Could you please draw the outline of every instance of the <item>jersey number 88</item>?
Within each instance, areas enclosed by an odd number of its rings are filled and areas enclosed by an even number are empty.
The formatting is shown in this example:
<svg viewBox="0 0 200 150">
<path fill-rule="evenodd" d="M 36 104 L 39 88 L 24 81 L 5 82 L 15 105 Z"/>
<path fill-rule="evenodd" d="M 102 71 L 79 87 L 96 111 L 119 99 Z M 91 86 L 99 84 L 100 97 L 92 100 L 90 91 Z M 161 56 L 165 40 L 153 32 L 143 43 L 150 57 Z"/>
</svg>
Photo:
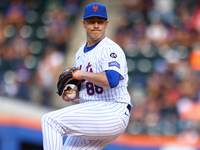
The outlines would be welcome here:
<svg viewBox="0 0 200 150">
<path fill-rule="evenodd" d="M 95 93 L 100 94 L 104 93 L 103 92 L 103 88 L 94 84 L 90 82 L 87 82 L 86 85 L 87 94 L 90 96 L 94 95 Z"/>
</svg>

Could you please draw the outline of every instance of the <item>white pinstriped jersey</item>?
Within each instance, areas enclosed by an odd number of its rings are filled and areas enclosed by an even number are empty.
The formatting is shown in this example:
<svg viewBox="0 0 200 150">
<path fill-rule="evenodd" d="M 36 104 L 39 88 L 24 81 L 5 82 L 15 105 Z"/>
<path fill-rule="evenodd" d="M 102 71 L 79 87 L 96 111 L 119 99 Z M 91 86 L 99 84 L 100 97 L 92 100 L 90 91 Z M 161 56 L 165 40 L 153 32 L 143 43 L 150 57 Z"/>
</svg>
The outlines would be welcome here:
<svg viewBox="0 0 200 150">
<path fill-rule="evenodd" d="M 119 46 L 106 37 L 101 41 L 91 50 L 84 54 L 84 45 L 80 48 L 76 55 L 76 66 L 81 68 L 81 70 L 85 71 L 89 71 L 97 73 L 107 70 L 115 70 L 121 74 L 121 78 L 118 86 L 114 88 L 105 88 L 99 87 L 87 81 L 83 82 L 81 86 L 81 90 L 79 94 L 81 99 L 79 104 L 74 105 L 57 110 L 51 112 L 46 114 L 42 118 L 42 124 L 43 142 L 44 150 L 90 150 L 101 150 L 110 143 L 119 137 L 125 130 L 128 124 L 131 111 L 128 108 L 130 101 L 130 97 L 127 90 L 127 80 L 128 82 L 127 67 L 125 57 L 123 51 Z M 63 136 L 68 136 L 65 142 L 63 146 Z"/>
<path fill-rule="evenodd" d="M 113 88 L 107 88 L 98 86 L 86 80 L 81 85 L 81 89 L 79 93 L 80 99 L 80 103 L 75 105 L 68 106 L 61 109 L 50 112 L 44 115 L 41 120 L 44 150 L 101 150 L 109 144 L 117 139 L 120 135 L 124 133 L 128 125 L 131 112 L 131 107 L 130 96 L 127 90 L 128 78 L 128 72 L 126 58 L 124 52 L 117 44 L 105 36 L 102 40 L 91 47 L 87 48 L 83 45 L 77 52 L 75 58 L 76 67 L 88 72 L 99 73 L 109 70 L 114 70 L 120 74 L 120 80 L 118 85 Z M 103 23 L 101 19 L 95 18 L 98 17 L 107 16 L 106 8 L 100 4 L 94 3 L 85 7 L 84 16 L 88 18 L 94 16 L 91 21 L 102 25 L 98 26 L 103 30 L 108 25 Z M 86 34 L 90 34 L 87 30 L 92 28 L 92 25 L 86 28 Z M 67 137 L 65 141 L 62 140 L 65 135 Z"/>
<path fill-rule="evenodd" d="M 109 39 L 109 38 L 106 37 L 100 41 L 93 49 L 85 53 L 84 54 L 84 49 L 85 45 L 84 45 L 77 51 L 75 60 L 76 64 L 76 67 L 80 68 L 83 71 L 98 73 L 108 70 L 114 70 L 118 72 L 121 76 L 120 81 L 117 87 L 113 88 L 105 88 L 97 86 L 90 82 L 86 81 L 82 83 L 81 87 L 81 91 L 79 92 L 80 100 L 81 102 L 88 101 L 97 101 L 95 100 L 101 101 L 99 100 L 106 101 L 114 101 L 119 102 L 126 103 L 130 104 L 130 96 L 127 90 L 128 75 L 127 72 L 127 65 L 125 55 L 123 51 L 116 43 Z"/>
</svg>

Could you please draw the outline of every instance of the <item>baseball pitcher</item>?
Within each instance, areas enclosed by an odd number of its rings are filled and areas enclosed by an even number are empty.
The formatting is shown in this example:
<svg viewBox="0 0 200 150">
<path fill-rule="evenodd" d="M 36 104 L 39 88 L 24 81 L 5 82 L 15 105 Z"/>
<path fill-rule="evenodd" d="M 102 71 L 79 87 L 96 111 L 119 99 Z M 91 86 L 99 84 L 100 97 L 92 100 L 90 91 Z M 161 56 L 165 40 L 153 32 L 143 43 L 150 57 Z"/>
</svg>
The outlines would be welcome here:
<svg viewBox="0 0 200 150">
<path fill-rule="evenodd" d="M 130 96 L 127 90 L 128 74 L 126 58 L 122 49 L 112 40 L 105 36 L 105 32 L 108 24 L 108 20 L 106 8 L 103 4 L 93 3 L 86 6 L 84 12 L 82 23 L 86 32 L 87 42 L 76 52 L 75 62 L 76 66 L 65 70 L 61 74 L 58 79 L 57 90 L 58 88 L 58 95 L 62 97 L 64 101 L 71 101 L 75 102 L 76 99 L 80 99 L 80 103 L 57 110 L 44 115 L 42 118 L 42 124 L 43 142 L 44 150 L 101 150 L 120 136 L 125 130 L 128 124 L 132 105 L 131 106 Z M 67 85 L 73 84 L 77 86 L 76 94 L 70 95 L 74 91 Z M 63 137 L 67 135 L 67 139 L 63 143 Z"/>
</svg>

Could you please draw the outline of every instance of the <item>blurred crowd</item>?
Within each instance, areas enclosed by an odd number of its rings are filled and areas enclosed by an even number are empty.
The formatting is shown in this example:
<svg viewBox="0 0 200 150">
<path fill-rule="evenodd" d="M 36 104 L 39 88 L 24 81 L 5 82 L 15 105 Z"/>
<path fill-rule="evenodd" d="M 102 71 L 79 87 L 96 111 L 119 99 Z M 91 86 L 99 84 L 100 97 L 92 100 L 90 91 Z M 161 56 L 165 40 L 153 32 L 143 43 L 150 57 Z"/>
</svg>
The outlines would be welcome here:
<svg viewBox="0 0 200 150">
<path fill-rule="evenodd" d="M 127 131 L 132 134 L 169 135 L 177 135 L 193 137 L 191 142 L 195 142 L 200 136 L 200 33 L 200 0 L 121 0 L 121 8 L 115 24 L 117 27 L 114 40 L 124 49 L 127 58 L 129 73 L 129 89 L 134 107 L 132 111 L 130 122 Z M 68 42 L 73 31 L 73 25 L 80 7 L 81 7 L 81 0 L 6 0 L 0 3 L 0 95 L 19 98 L 33 103 L 38 105 L 51 106 L 51 95 L 56 89 L 52 90 L 52 86 L 57 78 L 60 71 L 63 68 L 64 58 L 68 50 Z"/>
<path fill-rule="evenodd" d="M 59 73 L 63 67 L 64 58 L 68 48 L 68 42 L 71 35 L 71 31 L 73 31 L 73 25 L 79 9 L 81 5 L 81 0 L 6 0 L 0 2 L 0 95 L 19 98 L 33 103 L 39 105 L 51 106 L 52 92 L 56 92 L 56 88 L 51 88 L 57 78 Z"/>
<path fill-rule="evenodd" d="M 129 71 L 129 89 L 134 107 L 131 115 L 131 119 L 127 131 L 133 134 L 168 135 L 179 135 L 183 137 L 187 137 L 190 142 L 196 142 L 200 136 L 200 33 L 200 0 L 121 0 L 121 9 L 119 12 L 119 16 L 116 20 L 117 29 L 115 35 L 115 40 L 123 48 L 126 53 Z"/>
</svg>

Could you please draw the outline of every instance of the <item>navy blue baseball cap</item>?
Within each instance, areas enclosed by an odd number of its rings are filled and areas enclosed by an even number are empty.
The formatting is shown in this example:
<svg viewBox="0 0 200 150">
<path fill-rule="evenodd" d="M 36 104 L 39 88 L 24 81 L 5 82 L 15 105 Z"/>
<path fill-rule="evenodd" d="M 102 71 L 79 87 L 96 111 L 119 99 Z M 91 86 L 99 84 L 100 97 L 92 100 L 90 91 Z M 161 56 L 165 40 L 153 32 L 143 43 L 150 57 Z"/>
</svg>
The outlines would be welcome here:
<svg viewBox="0 0 200 150">
<path fill-rule="evenodd" d="M 90 17 L 101 17 L 107 19 L 108 19 L 107 14 L 106 7 L 104 5 L 97 3 L 90 3 L 92 4 L 88 4 L 85 8 L 83 18 L 83 20 Z"/>
</svg>

